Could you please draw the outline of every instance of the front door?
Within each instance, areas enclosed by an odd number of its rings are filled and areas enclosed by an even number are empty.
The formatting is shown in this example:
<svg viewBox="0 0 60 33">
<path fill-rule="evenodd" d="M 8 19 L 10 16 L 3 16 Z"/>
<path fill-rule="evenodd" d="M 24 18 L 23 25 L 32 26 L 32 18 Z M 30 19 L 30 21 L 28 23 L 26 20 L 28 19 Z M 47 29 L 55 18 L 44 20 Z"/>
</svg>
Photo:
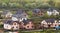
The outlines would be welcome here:
<svg viewBox="0 0 60 33">
<path fill-rule="evenodd" d="M 48 25 L 49 29 L 51 26 L 52 25 Z"/>
</svg>

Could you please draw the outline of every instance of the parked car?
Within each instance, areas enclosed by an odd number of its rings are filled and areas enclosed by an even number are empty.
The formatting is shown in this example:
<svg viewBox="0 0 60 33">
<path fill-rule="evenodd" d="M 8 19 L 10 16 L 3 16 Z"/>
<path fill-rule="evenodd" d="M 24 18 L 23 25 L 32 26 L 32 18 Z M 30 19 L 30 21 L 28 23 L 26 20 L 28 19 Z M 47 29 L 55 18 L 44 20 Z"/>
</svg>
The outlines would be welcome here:
<svg viewBox="0 0 60 33">
<path fill-rule="evenodd" d="M 56 30 L 60 30 L 60 25 L 58 26 L 55 27 Z"/>
</svg>

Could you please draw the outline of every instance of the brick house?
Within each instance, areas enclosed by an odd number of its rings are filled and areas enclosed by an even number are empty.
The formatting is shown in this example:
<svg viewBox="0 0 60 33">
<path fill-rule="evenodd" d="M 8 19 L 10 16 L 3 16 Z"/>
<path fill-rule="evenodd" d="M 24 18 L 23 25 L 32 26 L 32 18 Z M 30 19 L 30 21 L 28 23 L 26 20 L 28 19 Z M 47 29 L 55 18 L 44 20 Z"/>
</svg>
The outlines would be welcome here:
<svg viewBox="0 0 60 33">
<path fill-rule="evenodd" d="M 23 20 L 23 22 L 21 22 L 22 24 L 21 23 L 20 28 L 29 29 L 34 29 L 34 25 L 32 21 L 28 20 Z"/>
</svg>

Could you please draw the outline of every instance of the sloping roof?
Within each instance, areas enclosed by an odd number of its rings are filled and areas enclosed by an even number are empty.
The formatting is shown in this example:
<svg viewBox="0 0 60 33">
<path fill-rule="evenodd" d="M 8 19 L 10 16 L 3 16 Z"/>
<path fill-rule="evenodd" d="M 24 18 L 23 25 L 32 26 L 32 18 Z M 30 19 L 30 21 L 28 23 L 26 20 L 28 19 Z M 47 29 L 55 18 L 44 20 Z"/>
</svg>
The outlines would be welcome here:
<svg viewBox="0 0 60 33">
<path fill-rule="evenodd" d="M 11 12 L 9 10 L 5 10 L 5 12 L 4 10 L 2 14 L 5 15 L 9 12 Z"/>
<path fill-rule="evenodd" d="M 16 22 L 17 23 L 19 24 L 19 21 L 13 21 L 12 23 Z"/>
<path fill-rule="evenodd" d="M 18 21 L 6 20 L 5 19 L 4 24 L 13 24 L 15 22 L 19 24 L 19 22 Z"/>
<path fill-rule="evenodd" d="M 53 8 L 49 8 L 48 11 L 52 12 L 53 10 Z"/>
<path fill-rule="evenodd" d="M 11 24 L 12 20 L 6 20 L 5 19 L 4 24 Z"/>
<path fill-rule="evenodd" d="M 53 10 L 59 10 L 55 8 L 49 8 L 48 11 L 53 12 Z"/>
<path fill-rule="evenodd" d="M 23 20 L 24 25 L 28 24 L 31 20 L 27 19 L 29 20 Z"/>
<path fill-rule="evenodd" d="M 26 15 L 28 14 L 23 13 L 21 14 L 15 14 L 11 16 L 14 17 L 15 17 L 19 19 L 20 18 L 26 18 Z"/>
<path fill-rule="evenodd" d="M 34 9 L 33 11 L 34 13 L 38 13 L 42 10 L 38 9 Z"/>
<path fill-rule="evenodd" d="M 55 19 L 46 19 L 45 21 L 48 23 L 54 23 Z"/>
<path fill-rule="evenodd" d="M 20 8 L 17 12 L 16 10 L 16 14 L 22 14 L 23 12 L 22 8 L 21 10 Z"/>
</svg>

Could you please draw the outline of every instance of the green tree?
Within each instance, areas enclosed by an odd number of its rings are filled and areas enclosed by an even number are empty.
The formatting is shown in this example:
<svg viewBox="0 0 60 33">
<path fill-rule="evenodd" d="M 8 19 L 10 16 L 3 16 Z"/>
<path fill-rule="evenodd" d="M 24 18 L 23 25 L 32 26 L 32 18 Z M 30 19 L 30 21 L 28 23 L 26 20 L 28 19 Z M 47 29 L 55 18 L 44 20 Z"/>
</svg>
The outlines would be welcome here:
<svg viewBox="0 0 60 33">
<path fill-rule="evenodd" d="M 30 19 L 33 15 L 32 11 L 27 11 L 27 13 Z"/>
</svg>

